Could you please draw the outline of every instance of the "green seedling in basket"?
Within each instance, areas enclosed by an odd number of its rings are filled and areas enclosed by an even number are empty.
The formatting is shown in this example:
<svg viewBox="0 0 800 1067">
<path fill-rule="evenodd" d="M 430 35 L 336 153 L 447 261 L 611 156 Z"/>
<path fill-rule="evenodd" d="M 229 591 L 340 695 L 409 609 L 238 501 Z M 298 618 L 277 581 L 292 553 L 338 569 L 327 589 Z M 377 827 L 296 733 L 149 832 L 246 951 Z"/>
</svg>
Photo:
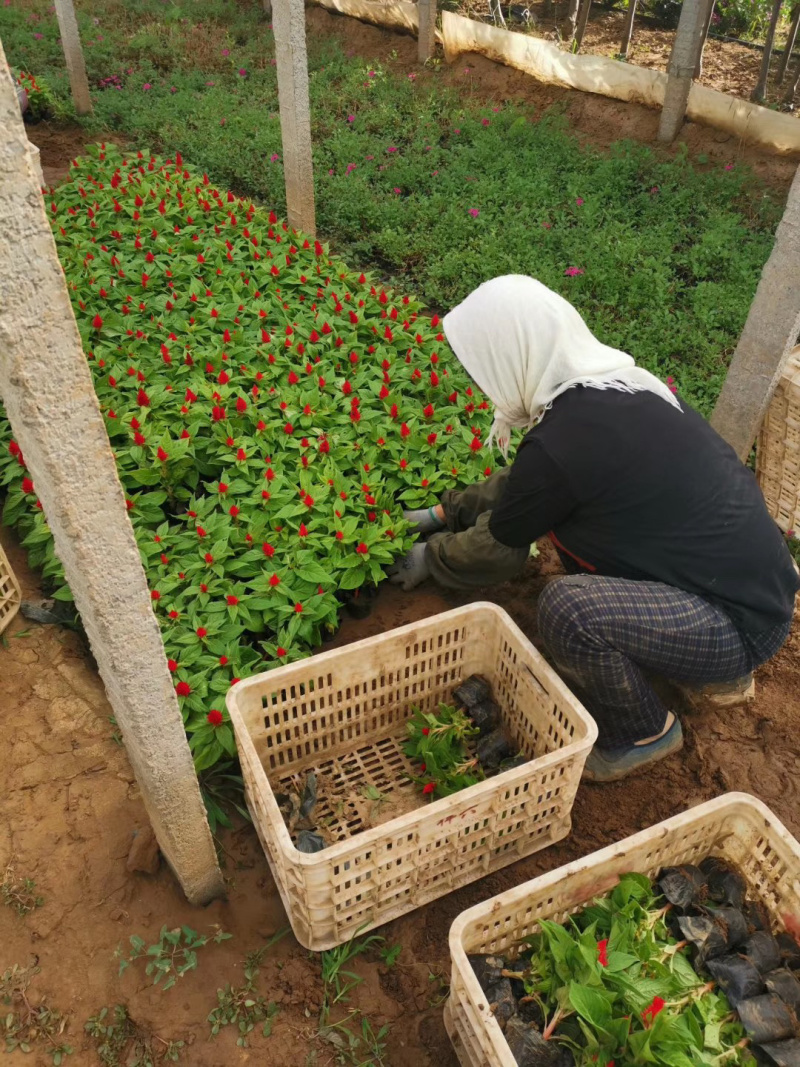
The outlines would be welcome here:
<svg viewBox="0 0 800 1067">
<path fill-rule="evenodd" d="M 543 1039 L 570 1049 L 577 1067 L 608 1067 L 615 1063 L 645 1063 L 676 1067 L 721 1067 L 725 1064 L 753 1064 L 742 1025 L 738 1022 L 725 995 L 693 969 L 685 942 L 675 942 L 665 921 L 670 909 L 645 875 L 625 875 L 611 894 L 594 902 L 564 925 L 542 920 L 538 932 L 528 939 L 531 952 L 504 970 L 504 977 L 523 982 L 529 1011 L 538 1016 Z"/>
<path fill-rule="evenodd" d="M 404 747 L 406 755 L 416 764 L 420 764 L 420 774 L 410 778 L 420 786 L 423 794 L 433 798 L 446 797 L 483 780 L 484 774 L 477 760 L 471 756 L 468 745 L 470 741 L 477 738 L 479 731 L 462 710 L 442 703 L 436 713 L 426 713 L 414 708 L 414 716 L 407 722 L 408 739 Z"/>
</svg>

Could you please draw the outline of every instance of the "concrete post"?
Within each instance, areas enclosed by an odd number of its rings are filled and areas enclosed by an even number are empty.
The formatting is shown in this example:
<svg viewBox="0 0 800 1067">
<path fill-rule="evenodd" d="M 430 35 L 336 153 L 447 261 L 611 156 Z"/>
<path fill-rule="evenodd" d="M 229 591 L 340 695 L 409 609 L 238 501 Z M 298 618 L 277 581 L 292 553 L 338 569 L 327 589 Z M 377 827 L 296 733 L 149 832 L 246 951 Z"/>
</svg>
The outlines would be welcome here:
<svg viewBox="0 0 800 1067">
<path fill-rule="evenodd" d="M 119 479 L 34 171 L 11 77 L 0 45 L 0 276 L 0 395 L 41 502 L 127 749 L 157 840 L 191 903 L 205 903 L 225 890 L 161 638 Z"/>
<path fill-rule="evenodd" d="M 92 108 L 83 52 L 76 18 L 72 0 L 54 0 L 56 13 L 75 108 L 78 115 L 92 114 Z"/>
<path fill-rule="evenodd" d="M 792 10 L 792 17 L 791 22 L 780 63 L 776 79 L 776 84 L 780 86 L 784 81 L 794 47 L 796 42 L 798 31 L 800 27 L 800 3 L 797 3 Z"/>
<path fill-rule="evenodd" d="M 575 52 L 579 51 L 584 37 L 588 22 L 592 4 L 592 0 L 581 0 L 577 25 L 575 36 Z"/>
<path fill-rule="evenodd" d="M 638 0 L 628 0 L 628 6 L 621 40 L 620 51 L 621 58 L 627 60 L 629 55 Z"/>
<path fill-rule="evenodd" d="M 418 18 L 419 22 L 418 35 L 418 59 L 421 64 L 425 63 L 435 55 L 436 40 L 437 0 L 418 0 Z"/>
<path fill-rule="evenodd" d="M 751 100 L 757 103 L 764 103 L 766 94 L 775 36 L 782 6 L 782 0 L 774 0 L 772 11 L 765 41 L 758 81 L 751 95 Z"/>
<path fill-rule="evenodd" d="M 747 458 L 784 365 L 800 333 L 800 176 L 798 167 L 789 195 L 785 211 L 777 230 L 773 250 L 765 266 L 741 336 L 731 362 L 730 368 L 711 418 L 711 424 L 735 449 L 743 461 Z"/>
<path fill-rule="evenodd" d="M 303 0 L 273 0 L 273 28 L 275 47 L 288 221 L 291 226 L 312 236 L 316 231 L 308 73 L 305 27 L 305 12 Z"/>
<path fill-rule="evenodd" d="M 668 67 L 668 79 L 657 138 L 664 143 L 672 143 L 683 122 L 693 77 L 701 56 L 704 39 L 704 29 L 709 8 L 713 0 L 684 0 Z"/>
</svg>

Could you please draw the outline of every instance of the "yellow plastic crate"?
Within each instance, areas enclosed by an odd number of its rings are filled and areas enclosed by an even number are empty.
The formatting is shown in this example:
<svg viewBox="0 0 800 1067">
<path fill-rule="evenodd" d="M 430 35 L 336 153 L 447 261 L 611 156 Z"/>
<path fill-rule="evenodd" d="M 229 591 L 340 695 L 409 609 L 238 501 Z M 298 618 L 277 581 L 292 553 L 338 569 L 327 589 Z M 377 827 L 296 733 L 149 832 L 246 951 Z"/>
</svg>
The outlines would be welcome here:
<svg viewBox="0 0 800 1067">
<path fill-rule="evenodd" d="M 297 940 L 317 952 L 347 941 L 355 932 L 382 924 L 565 837 L 571 828 L 571 810 L 585 761 L 596 737 L 596 726 L 587 712 L 504 611 L 490 603 L 475 603 L 243 680 L 229 691 L 227 705 L 235 731 L 249 807 Z M 430 712 L 449 699 L 458 683 L 475 672 L 487 677 L 515 743 L 530 761 L 452 796 L 427 803 L 384 824 L 365 829 L 356 808 L 314 812 L 328 817 L 327 830 L 337 841 L 317 854 L 302 854 L 295 848 L 275 799 L 295 774 L 315 771 L 353 789 L 371 785 L 384 792 L 417 789 L 406 777 L 415 770 L 403 751 L 407 722 L 416 706 Z"/>
<path fill-rule="evenodd" d="M 782 373 L 767 411 L 757 440 L 756 463 L 756 474 L 770 513 L 784 532 L 800 529 L 800 345 L 793 351 Z"/>
<path fill-rule="evenodd" d="M 653 877 L 664 866 L 694 863 L 712 853 L 735 863 L 772 913 L 775 927 L 800 932 L 800 845 L 762 802 L 744 793 L 729 793 L 689 810 L 608 847 L 559 868 L 471 908 L 456 919 L 450 930 L 450 947 L 452 963 L 451 992 L 444 1013 L 446 1027 L 462 1067 L 516 1067 L 515 1061 L 466 955 L 480 953 L 515 955 L 542 919 L 561 923 L 596 897 L 608 893 L 624 873 L 633 871 Z"/>
</svg>

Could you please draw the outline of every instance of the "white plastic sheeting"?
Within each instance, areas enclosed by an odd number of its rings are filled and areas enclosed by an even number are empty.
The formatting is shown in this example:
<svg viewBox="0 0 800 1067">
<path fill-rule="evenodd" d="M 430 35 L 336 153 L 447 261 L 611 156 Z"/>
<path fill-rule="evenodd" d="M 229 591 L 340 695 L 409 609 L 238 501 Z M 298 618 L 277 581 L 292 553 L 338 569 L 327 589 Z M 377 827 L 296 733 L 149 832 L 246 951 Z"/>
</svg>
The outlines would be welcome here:
<svg viewBox="0 0 800 1067">
<path fill-rule="evenodd" d="M 442 29 L 438 36 L 444 46 L 446 58 L 451 61 L 464 53 L 476 53 L 529 74 L 543 82 L 660 108 L 663 102 L 667 78 L 665 73 L 622 62 L 606 57 L 565 52 L 550 42 L 521 33 L 510 31 L 445 11 L 442 15 Z M 741 139 L 781 153 L 800 153 L 800 120 L 701 85 L 695 81 L 690 92 L 686 118 L 726 131 Z M 312 0 L 324 8 L 386 28 L 401 29 L 416 35 L 418 31 L 418 4 L 405 0 Z"/>
</svg>

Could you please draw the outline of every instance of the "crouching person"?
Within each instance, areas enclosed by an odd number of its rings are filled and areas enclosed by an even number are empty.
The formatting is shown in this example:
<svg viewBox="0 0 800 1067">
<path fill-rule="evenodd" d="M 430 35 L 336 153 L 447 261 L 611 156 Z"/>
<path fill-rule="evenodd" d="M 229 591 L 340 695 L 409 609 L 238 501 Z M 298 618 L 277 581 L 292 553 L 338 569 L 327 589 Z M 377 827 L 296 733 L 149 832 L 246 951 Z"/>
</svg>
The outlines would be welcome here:
<svg viewBox="0 0 800 1067">
<path fill-rule="evenodd" d="M 538 605 L 539 634 L 558 669 L 598 722 L 598 737 L 584 776 L 597 782 L 618 779 L 682 748 L 681 724 L 648 684 L 646 671 L 690 687 L 736 682 L 777 653 L 788 637 L 800 580 L 782 535 L 768 513 L 754 476 L 706 421 L 628 355 L 599 343 L 571 304 L 530 277 L 508 276 L 485 283 L 444 319 L 444 330 L 455 355 L 496 408 L 492 436 L 506 453 L 512 427 L 527 429 L 512 464 L 478 485 L 445 493 L 438 505 L 406 514 L 426 539 L 394 567 L 392 580 L 409 590 L 430 576 L 448 588 L 469 589 L 509 580 L 521 571 L 533 542 L 549 533 L 569 574 L 545 587 Z"/>
</svg>

